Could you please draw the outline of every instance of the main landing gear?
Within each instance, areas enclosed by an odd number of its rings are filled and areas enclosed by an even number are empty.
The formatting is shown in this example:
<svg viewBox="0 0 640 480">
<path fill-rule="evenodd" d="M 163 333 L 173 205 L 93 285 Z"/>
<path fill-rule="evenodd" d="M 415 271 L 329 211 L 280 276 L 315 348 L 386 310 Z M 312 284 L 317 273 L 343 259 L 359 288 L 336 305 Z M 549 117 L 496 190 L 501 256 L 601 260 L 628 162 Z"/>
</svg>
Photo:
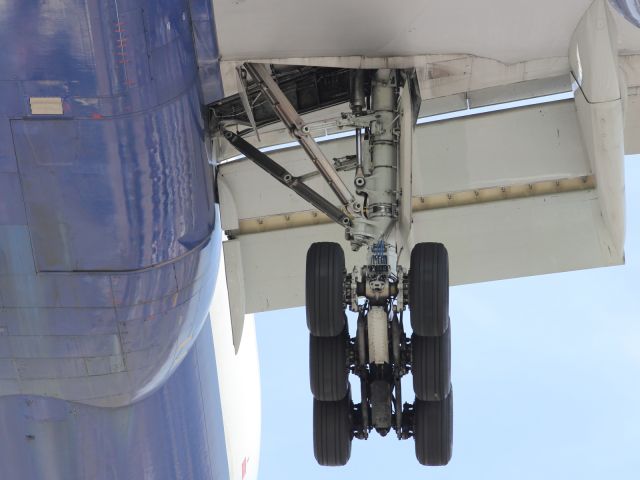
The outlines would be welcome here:
<svg viewBox="0 0 640 480">
<path fill-rule="evenodd" d="M 321 465 L 344 465 L 349 461 L 352 438 L 367 439 L 372 430 L 383 436 L 394 430 L 398 439 L 414 438 L 417 459 L 424 465 L 445 465 L 450 461 L 452 441 L 451 340 L 448 306 L 449 279 L 447 250 L 441 243 L 417 243 L 411 250 L 411 137 L 420 102 L 415 72 L 402 70 L 354 70 L 350 72 L 349 94 L 351 110 L 335 121 L 335 126 L 353 128 L 355 132 L 355 154 L 329 162 L 311 135 L 311 126 L 304 123 L 265 65 L 248 63 L 241 66 L 242 78 L 253 77 L 253 85 L 300 144 L 341 205 L 336 206 L 304 183 L 305 176 L 296 177 L 236 133 L 222 127 L 222 135 L 249 159 L 343 228 L 353 251 L 367 249 L 366 264 L 347 272 L 343 248 L 338 243 L 320 242 L 310 245 L 306 260 L 306 314 L 310 337 L 310 385 L 314 400 L 314 453 Z M 409 372 L 413 375 L 414 403 L 402 403 L 401 378 Z M 353 404 L 349 373 L 359 377 L 360 403 Z M 355 337 L 350 336 L 345 311 L 346 307 L 358 315 Z M 336 167 L 354 172 L 353 189 L 346 186 Z M 409 306 L 413 334 L 408 339 L 405 333 L 403 315 Z M 411 251 L 408 272 L 398 262 Z"/>
<path fill-rule="evenodd" d="M 393 428 L 399 440 L 414 437 L 417 460 L 424 465 L 446 465 L 451 458 L 452 440 L 451 338 L 448 311 L 448 260 L 446 248 L 440 243 L 420 243 L 413 248 L 408 275 L 401 267 L 392 272 L 382 243 L 372 246 L 371 263 L 347 275 L 342 247 L 335 243 L 313 243 L 308 252 L 306 278 L 307 324 L 310 332 L 310 384 L 314 399 L 314 454 L 320 465 L 345 465 L 350 458 L 352 438 L 367 439 L 372 429 L 385 437 Z M 401 378 L 409 372 L 413 374 L 415 400 L 412 405 L 402 401 Z M 357 328 L 354 338 L 350 338 L 344 310 L 345 306 L 358 313 Z M 361 403 L 353 404 L 348 378 L 349 372 L 359 377 Z M 403 326 L 403 311 L 409 305 L 413 333 L 410 340 L 406 337 Z"/>
</svg>

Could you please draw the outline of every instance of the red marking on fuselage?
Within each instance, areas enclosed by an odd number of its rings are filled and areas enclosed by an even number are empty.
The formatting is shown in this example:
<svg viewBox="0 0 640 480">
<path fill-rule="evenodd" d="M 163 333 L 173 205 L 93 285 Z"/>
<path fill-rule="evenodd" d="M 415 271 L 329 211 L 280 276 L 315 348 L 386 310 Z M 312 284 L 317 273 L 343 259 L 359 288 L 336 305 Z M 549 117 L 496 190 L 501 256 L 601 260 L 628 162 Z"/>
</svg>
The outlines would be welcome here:
<svg viewBox="0 0 640 480">
<path fill-rule="evenodd" d="M 242 463 L 242 479 L 244 480 L 247 472 L 247 465 L 249 461 L 249 457 L 245 457 Z"/>
<path fill-rule="evenodd" d="M 130 88 L 136 83 L 128 77 L 127 64 L 131 62 L 127 57 L 127 38 L 125 35 L 125 22 L 121 21 L 116 21 L 114 31 L 117 33 L 119 38 L 116 39 L 116 49 L 119 50 L 115 52 L 116 57 L 119 58 L 118 63 L 122 65 L 122 69 L 124 76 L 124 85 Z"/>
</svg>

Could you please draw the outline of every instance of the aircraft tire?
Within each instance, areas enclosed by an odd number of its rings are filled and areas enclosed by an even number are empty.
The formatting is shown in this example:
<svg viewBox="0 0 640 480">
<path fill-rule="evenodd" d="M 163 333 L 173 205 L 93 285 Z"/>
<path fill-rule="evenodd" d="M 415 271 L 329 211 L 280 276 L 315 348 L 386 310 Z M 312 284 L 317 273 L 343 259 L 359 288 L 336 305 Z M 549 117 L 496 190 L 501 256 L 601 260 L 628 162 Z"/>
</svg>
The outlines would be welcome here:
<svg viewBox="0 0 640 480">
<path fill-rule="evenodd" d="M 414 435 L 416 456 L 420 464 L 427 466 L 442 466 L 448 464 L 452 455 L 453 425 L 453 394 L 451 390 L 449 394 L 443 401 L 432 402 L 424 401 L 416 398 L 414 405 Z"/>
<path fill-rule="evenodd" d="M 313 404 L 314 454 L 318 464 L 326 466 L 344 466 L 350 458 L 353 433 L 351 414 L 351 399 L 348 393 L 343 399 L 336 401 L 322 401 L 315 399 Z"/>
<path fill-rule="evenodd" d="M 449 305 L 449 279 L 448 254 L 444 245 L 440 243 L 418 243 L 413 249 L 411 255 L 409 277 L 409 304 L 411 315 L 411 324 L 414 333 L 421 336 L 440 336 L 447 330 L 449 323 L 448 309 Z"/>
<path fill-rule="evenodd" d="M 436 337 L 424 337 L 413 334 L 411 339 L 412 351 L 412 371 L 414 391 L 417 398 L 424 401 L 438 401 L 446 398 L 450 390 L 451 378 L 451 330 L 449 326 L 443 335 Z"/>
<path fill-rule="evenodd" d="M 348 333 L 345 327 L 342 333 L 334 337 L 317 337 L 310 334 L 309 349 L 309 359 L 310 385 L 313 396 L 318 400 L 325 401 L 335 401 L 345 398 L 348 392 L 349 380 L 348 382 L 349 369 L 347 352 L 349 341 Z"/>
<path fill-rule="evenodd" d="M 346 318 L 344 307 L 344 291 L 345 261 L 344 252 L 340 244 L 329 242 L 319 242 L 311 245 L 307 253 L 306 264 L 306 281 L 305 285 L 306 315 L 308 328 L 311 334 L 318 337 L 331 337 L 339 335 L 344 329 Z"/>
</svg>

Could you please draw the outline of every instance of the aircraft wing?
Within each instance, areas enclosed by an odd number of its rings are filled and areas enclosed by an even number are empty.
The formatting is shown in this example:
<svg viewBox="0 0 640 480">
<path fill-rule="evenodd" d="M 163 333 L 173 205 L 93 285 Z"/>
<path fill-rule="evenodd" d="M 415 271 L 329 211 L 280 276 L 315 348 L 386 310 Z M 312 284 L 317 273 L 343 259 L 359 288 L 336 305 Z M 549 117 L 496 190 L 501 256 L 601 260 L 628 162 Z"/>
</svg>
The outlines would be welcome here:
<svg viewBox="0 0 640 480">
<path fill-rule="evenodd" d="M 393 7 L 387 2 L 263 2 L 259 5 L 225 0 L 215 3 L 225 96 L 238 92 L 237 67 L 247 61 L 270 64 L 339 69 L 386 68 L 415 69 L 421 97 L 419 117 L 404 154 L 410 158 L 412 177 L 406 185 L 412 242 L 436 241 L 444 243 L 450 252 L 450 280 L 453 285 L 620 264 L 624 262 L 624 154 L 640 153 L 640 98 L 640 30 L 604 0 L 455 2 L 409 1 Z M 239 153 L 220 137 L 215 143 L 219 160 L 218 181 L 223 227 L 230 239 L 224 245 L 229 277 L 237 287 L 233 294 L 249 313 L 304 305 L 304 258 L 309 245 L 318 239 L 341 242 L 347 253 L 347 265 L 363 265 L 363 252 L 351 253 L 342 228 L 245 158 L 232 158 Z M 318 136 L 329 135 L 319 144 L 327 158 L 339 159 L 354 153 L 353 131 L 339 127 L 339 112 L 348 110 L 348 104 L 339 100 L 302 116 Z M 338 201 L 298 144 L 270 151 L 269 156 L 337 205 Z M 260 139 L 250 133 L 246 139 L 260 148 L 293 141 L 281 122 L 259 125 Z M 345 183 L 351 186 L 354 173 L 347 170 L 338 172 Z"/>
</svg>

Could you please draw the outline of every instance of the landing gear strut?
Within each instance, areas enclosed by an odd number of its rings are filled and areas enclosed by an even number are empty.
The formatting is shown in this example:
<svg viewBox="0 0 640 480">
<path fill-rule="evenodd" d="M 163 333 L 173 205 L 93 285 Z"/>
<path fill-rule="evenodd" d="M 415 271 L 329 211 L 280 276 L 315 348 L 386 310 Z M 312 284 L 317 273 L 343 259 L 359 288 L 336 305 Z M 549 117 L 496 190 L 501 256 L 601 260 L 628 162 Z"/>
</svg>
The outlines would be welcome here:
<svg viewBox="0 0 640 480">
<path fill-rule="evenodd" d="M 445 465 L 451 457 L 452 431 L 452 402 L 450 366 L 451 342 L 448 308 L 448 255 L 444 245 L 437 243 L 418 243 L 411 249 L 410 235 L 411 223 L 411 136 L 419 102 L 414 72 L 384 69 L 351 71 L 351 112 L 343 113 L 335 126 L 355 129 L 355 155 L 329 163 L 311 135 L 310 131 L 264 65 L 246 64 L 241 68 L 250 75 L 266 100 L 303 149 L 340 202 L 337 207 L 306 185 L 303 177 L 295 177 L 240 136 L 223 128 L 223 136 L 257 165 L 344 228 L 345 236 L 353 251 L 367 248 L 367 263 L 348 272 L 342 247 L 336 243 L 323 242 L 311 244 L 306 259 L 306 314 L 310 337 L 310 382 L 314 400 L 314 449 L 316 458 L 321 465 L 343 465 L 349 460 L 352 438 L 366 439 L 373 430 L 384 437 L 393 429 L 398 439 L 415 438 L 416 457 L 423 465 Z M 413 375 L 415 403 L 402 403 L 401 378 L 409 372 Z M 334 166 L 351 163 L 354 171 L 354 194 L 346 185 Z M 359 377 L 361 403 L 353 404 L 348 373 Z M 355 337 L 350 338 L 345 311 L 346 307 L 358 315 Z M 403 315 L 408 306 L 413 333 L 409 339 L 405 333 Z M 408 271 L 399 263 L 411 252 Z"/>
</svg>

